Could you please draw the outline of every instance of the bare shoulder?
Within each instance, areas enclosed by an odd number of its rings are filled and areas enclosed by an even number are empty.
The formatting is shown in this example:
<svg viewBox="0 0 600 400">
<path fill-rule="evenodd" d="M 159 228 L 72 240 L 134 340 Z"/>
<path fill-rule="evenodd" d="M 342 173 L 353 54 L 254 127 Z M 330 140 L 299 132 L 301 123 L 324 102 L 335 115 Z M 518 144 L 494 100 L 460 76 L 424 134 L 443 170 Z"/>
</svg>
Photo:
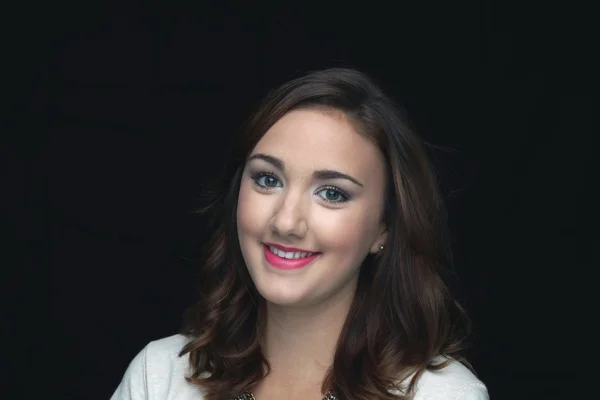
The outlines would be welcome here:
<svg viewBox="0 0 600 400">
<path fill-rule="evenodd" d="M 471 370 L 461 363 L 453 359 L 446 367 L 438 370 L 428 370 L 423 373 L 416 385 L 415 400 L 488 400 L 489 396 L 485 384 L 479 379 L 475 375 Z"/>
</svg>

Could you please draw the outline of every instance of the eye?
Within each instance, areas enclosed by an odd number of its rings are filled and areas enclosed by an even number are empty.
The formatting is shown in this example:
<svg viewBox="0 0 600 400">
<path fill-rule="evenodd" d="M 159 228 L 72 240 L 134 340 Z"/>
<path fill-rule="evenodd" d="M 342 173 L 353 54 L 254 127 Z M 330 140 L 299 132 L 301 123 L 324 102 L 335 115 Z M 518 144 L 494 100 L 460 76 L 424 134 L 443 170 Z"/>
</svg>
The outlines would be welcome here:
<svg viewBox="0 0 600 400">
<path fill-rule="evenodd" d="M 337 188 L 332 186 L 328 186 L 319 190 L 317 193 L 319 197 L 320 197 L 325 201 L 331 203 L 342 203 L 347 201 L 351 198 L 347 193 Z"/>
<path fill-rule="evenodd" d="M 271 189 L 282 186 L 280 180 L 274 174 L 265 172 L 261 172 L 256 174 L 251 177 L 255 184 L 262 188 Z"/>
</svg>

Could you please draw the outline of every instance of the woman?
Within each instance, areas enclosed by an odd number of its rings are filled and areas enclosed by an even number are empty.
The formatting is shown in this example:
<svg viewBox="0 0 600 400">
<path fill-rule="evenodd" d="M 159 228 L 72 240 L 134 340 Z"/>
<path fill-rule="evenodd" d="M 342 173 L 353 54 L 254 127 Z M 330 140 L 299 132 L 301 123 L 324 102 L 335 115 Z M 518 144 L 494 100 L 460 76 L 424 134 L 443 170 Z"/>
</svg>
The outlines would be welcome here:
<svg viewBox="0 0 600 400">
<path fill-rule="evenodd" d="M 461 361 L 464 314 L 441 279 L 449 263 L 443 207 L 434 176 L 420 142 L 389 99 L 366 75 L 351 69 L 332 69 L 312 73 L 287 83 L 271 93 L 234 142 L 233 162 L 209 210 L 217 216 L 213 237 L 202 271 L 200 301 L 188 314 L 184 333 L 149 343 L 132 362 L 112 399 L 136 399 L 220 400 L 239 399 L 488 399 L 487 389 Z"/>
</svg>

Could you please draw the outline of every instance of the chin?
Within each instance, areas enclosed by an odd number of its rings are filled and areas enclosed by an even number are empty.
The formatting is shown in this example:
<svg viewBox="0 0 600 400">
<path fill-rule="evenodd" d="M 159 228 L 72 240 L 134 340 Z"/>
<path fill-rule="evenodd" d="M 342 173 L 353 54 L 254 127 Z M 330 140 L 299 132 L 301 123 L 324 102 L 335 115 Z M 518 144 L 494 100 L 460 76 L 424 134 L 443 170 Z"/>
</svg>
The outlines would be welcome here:
<svg viewBox="0 0 600 400">
<path fill-rule="evenodd" d="M 291 291 L 285 291 L 280 287 L 276 290 L 276 286 L 272 285 L 267 288 L 257 285 L 257 289 L 260 295 L 269 303 L 280 306 L 296 306 L 306 302 L 307 298 L 303 294 L 298 292 L 297 288 Z"/>
</svg>

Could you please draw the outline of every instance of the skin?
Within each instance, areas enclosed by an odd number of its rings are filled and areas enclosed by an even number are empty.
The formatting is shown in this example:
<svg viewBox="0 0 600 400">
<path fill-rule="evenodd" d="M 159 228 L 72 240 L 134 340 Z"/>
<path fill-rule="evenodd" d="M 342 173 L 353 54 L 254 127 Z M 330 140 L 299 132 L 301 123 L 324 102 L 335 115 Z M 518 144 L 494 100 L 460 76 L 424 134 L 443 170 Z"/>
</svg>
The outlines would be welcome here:
<svg viewBox="0 0 600 400">
<path fill-rule="evenodd" d="M 303 398 L 311 393 L 318 396 L 322 379 L 332 362 L 338 337 L 354 296 L 360 265 L 369 252 L 376 253 L 385 241 L 386 229 L 382 219 L 385 189 L 385 160 L 377 147 L 358 133 L 347 119 L 339 112 L 307 109 L 289 112 L 269 129 L 253 150 L 243 173 L 239 196 L 237 218 L 239 241 L 248 270 L 260 294 L 265 298 L 267 306 L 267 329 L 263 341 L 263 350 L 273 370 L 254 391 L 257 398 L 295 398 L 294 393 Z M 293 270 L 279 270 L 266 262 L 263 245 L 266 241 L 322 254 L 306 267 Z M 359 184 L 343 178 L 314 176 L 320 169 L 340 172 L 356 180 Z M 282 169 L 262 156 L 274 157 L 284 165 Z"/>
</svg>

